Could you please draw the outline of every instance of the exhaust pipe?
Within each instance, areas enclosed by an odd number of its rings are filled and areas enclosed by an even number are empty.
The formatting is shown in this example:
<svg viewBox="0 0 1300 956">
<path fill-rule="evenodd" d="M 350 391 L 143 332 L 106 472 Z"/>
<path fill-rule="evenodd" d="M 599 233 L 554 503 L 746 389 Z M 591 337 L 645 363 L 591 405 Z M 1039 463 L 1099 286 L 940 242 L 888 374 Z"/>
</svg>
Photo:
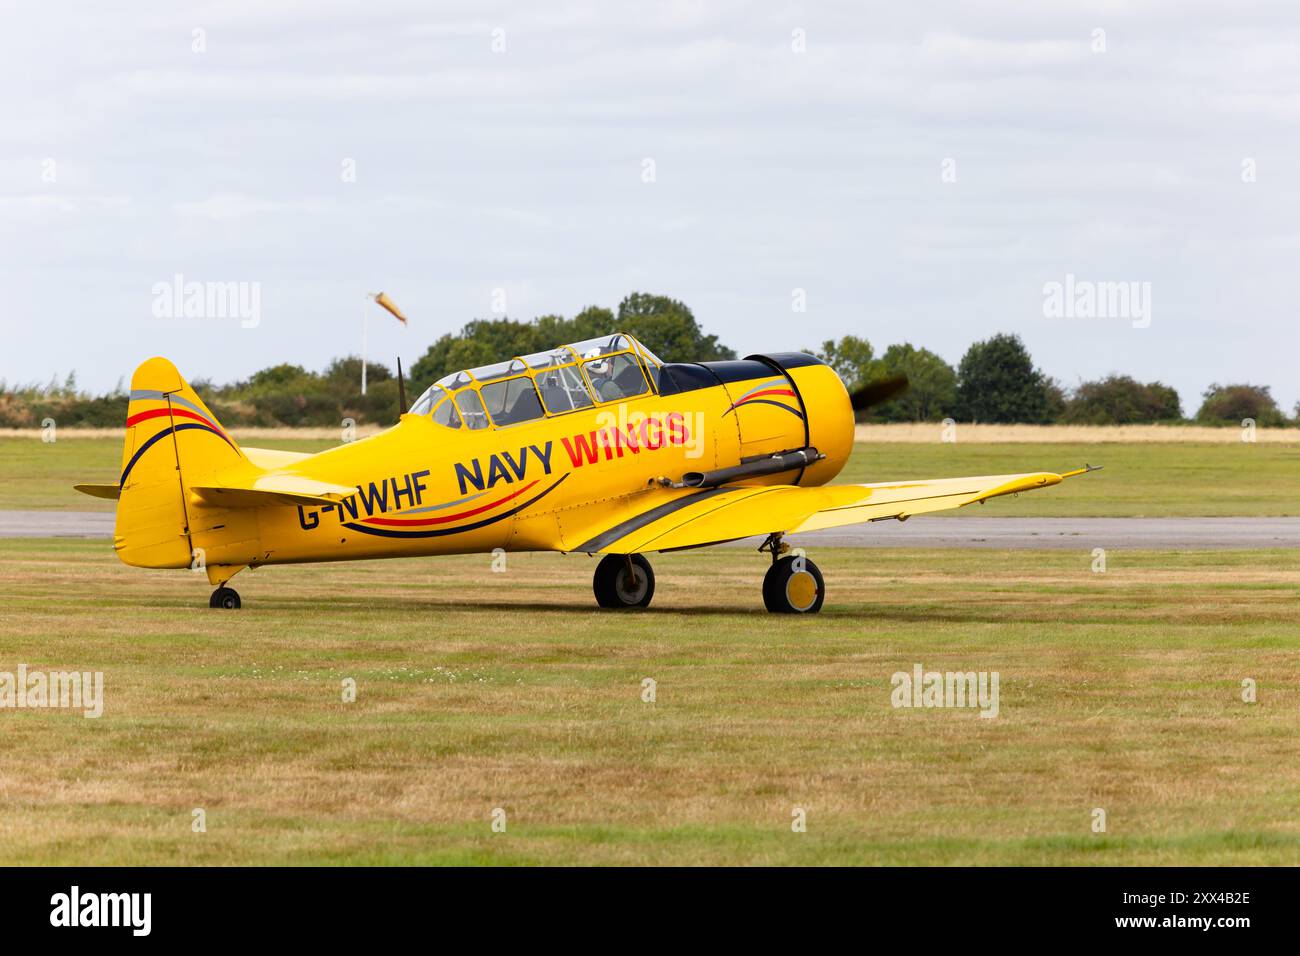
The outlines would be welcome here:
<svg viewBox="0 0 1300 956">
<path fill-rule="evenodd" d="M 684 474 L 680 482 L 670 483 L 671 487 L 711 488 L 736 480 L 778 473 L 803 468 L 825 457 L 814 448 L 810 447 L 747 461 L 735 466 L 706 472 L 691 472 Z"/>
</svg>

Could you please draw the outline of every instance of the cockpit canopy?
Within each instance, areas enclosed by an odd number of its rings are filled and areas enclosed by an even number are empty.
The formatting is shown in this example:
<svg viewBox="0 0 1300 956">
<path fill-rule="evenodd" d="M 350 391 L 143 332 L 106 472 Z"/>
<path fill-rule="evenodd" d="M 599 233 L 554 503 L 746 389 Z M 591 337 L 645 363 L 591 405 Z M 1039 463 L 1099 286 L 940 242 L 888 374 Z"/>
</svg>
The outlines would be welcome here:
<svg viewBox="0 0 1300 956">
<path fill-rule="evenodd" d="M 450 428 L 478 429 L 513 425 L 607 403 L 623 401 L 658 390 L 662 361 L 630 335 L 616 333 L 444 376 L 421 395 L 410 408 L 410 414 L 430 415 L 434 423 Z"/>
</svg>

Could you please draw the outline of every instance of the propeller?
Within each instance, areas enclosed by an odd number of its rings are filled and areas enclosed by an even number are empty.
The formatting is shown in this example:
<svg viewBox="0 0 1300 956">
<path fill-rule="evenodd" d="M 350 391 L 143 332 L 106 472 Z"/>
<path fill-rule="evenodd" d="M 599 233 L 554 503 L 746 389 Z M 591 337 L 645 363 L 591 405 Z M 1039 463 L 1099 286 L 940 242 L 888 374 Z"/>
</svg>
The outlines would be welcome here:
<svg viewBox="0 0 1300 956">
<path fill-rule="evenodd" d="M 852 407 L 855 412 L 860 412 L 885 402 L 905 392 L 910 385 L 906 375 L 899 374 L 871 382 L 851 393 L 850 398 Z"/>
</svg>

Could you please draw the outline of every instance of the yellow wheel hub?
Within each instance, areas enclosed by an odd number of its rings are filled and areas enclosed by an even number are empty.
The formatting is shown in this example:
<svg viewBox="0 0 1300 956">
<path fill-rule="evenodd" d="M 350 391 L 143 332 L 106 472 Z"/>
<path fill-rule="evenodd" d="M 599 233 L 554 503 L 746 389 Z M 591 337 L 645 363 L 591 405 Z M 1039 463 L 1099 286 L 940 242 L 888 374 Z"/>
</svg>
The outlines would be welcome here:
<svg viewBox="0 0 1300 956">
<path fill-rule="evenodd" d="M 815 603 L 817 595 L 817 583 L 812 574 L 806 571 L 801 571 L 791 575 L 786 584 L 786 596 L 791 606 L 798 611 L 806 611 Z"/>
</svg>

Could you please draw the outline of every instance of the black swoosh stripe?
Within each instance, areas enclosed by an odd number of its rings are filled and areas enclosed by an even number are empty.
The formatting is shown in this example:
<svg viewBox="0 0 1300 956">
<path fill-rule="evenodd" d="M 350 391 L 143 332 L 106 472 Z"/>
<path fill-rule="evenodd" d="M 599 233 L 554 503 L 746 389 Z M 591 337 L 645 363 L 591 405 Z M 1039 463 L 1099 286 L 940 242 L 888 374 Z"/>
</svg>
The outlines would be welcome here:
<svg viewBox="0 0 1300 956">
<path fill-rule="evenodd" d="M 788 369 L 810 365 L 824 365 L 823 361 L 805 353 L 777 353 L 772 355 L 753 355 L 746 358 L 767 363 L 788 381 L 801 411 L 800 417 L 803 421 L 805 434 L 804 447 L 812 446 L 810 424 L 807 416 L 809 412 L 798 384 Z M 800 486 L 807 469 L 806 463 L 800 470 L 792 484 Z"/>
<path fill-rule="evenodd" d="M 121 476 L 119 487 L 124 487 L 126 479 L 137 462 L 150 447 L 162 438 L 173 433 L 192 429 L 196 429 L 211 433 L 220 438 L 233 448 L 235 447 L 226 436 L 206 425 L 195 423 L 186 423 L 167 428 L 150 437 L 136 452 L 129 461 Z"/>
<path fill-rule="evenodd" d="M 395 538 L 430 538 L 444 536 L 480 529 L 517 514 L 543 498 L 561 484 L 570 474 L 566 473 L 550 486 L 533 498 L 514 508 L 495 516 L 469 524 L 455 527 L 422 531 L 405 531 L 397 529 L 368 527 L 357 523 L 345 522 L 343 527 L 375 536 Z"/>
<path fill-rule="evenodd" d="M 622 522 L 572 549 L 578 552 L 592 552 L 602 550 L 627 535 L 657 520 L 695 503 L 735 489 L 721 487 L 698 491 L 667 502 Z"/>
</svg>

